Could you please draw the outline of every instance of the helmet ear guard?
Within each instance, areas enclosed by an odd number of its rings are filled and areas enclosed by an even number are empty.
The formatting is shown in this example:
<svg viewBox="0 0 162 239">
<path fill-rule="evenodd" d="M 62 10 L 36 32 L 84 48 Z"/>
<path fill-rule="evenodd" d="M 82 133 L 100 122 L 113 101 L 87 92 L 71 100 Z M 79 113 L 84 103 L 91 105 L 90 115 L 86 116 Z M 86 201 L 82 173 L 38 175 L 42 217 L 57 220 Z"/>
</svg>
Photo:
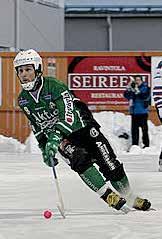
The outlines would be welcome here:
<svg viewBox="0 0 162 239">
<path fill-rule="evenodd" d="M 38 76 L 42 75 L 43 71 L 42 73 L 42 67 L 40 63 L 37 70 L 35 70 L 36 76 Z"/>
</svg>

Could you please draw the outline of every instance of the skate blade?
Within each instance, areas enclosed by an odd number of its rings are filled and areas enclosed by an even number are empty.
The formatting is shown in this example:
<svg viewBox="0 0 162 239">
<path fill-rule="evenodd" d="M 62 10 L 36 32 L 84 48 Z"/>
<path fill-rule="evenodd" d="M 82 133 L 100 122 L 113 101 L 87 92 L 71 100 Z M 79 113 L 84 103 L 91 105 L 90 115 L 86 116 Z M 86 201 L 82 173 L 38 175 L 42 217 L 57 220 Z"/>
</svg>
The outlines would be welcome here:
<svg viewBox="0 0 162 239">
<path fill-rule="evenodd" d="M 133 208 L 129 207 L 129 206 L 124 204 L 122 208 L 120 209 L 124 214 L 128 214 L 130 212 L 145 212 L 154 211 L 158 211 L 154 208 L 149 208 L 148 210 L 144 211 L 145 210 L 140 210 Z"/>
<path fill-rule="evenodd" d="M 129 212 L 136 211 L 136 209 L 130 208 L 128 205 L 124 204 L 120 209 L 124 214 L 128 214 Z"/>
</svg>

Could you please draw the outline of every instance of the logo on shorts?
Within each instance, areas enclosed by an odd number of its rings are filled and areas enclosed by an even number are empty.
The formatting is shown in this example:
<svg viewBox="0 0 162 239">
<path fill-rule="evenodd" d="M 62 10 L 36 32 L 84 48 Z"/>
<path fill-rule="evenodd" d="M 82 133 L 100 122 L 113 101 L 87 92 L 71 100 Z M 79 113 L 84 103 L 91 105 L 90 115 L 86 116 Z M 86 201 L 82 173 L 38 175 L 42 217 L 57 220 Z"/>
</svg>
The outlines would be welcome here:
<svg viewBox="0 0 162 239">
<path fill-rule="evenodd" d="M 90 129 L 90 136 L 94 138 L 98 136 L 99 134 L 99 132 L 95 129 L 97 128 L 93 127 Z"/>
</svg>

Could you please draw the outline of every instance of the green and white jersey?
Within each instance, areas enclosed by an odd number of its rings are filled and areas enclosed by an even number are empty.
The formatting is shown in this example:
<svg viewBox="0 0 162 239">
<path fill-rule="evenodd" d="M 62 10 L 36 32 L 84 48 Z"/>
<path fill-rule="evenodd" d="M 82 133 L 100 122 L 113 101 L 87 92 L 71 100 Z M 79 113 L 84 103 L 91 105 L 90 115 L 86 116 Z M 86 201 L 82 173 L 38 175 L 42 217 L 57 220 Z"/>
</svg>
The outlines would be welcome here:
<svg viewBox="0 0 162 239">
<path fill-rule="evenodd" d="M 80 115 L 80 112 L 74 104 L 74 97 L 65 84 L 52 77 L 42 77 L 42 83 L 36 95 L 34 95 L 29 91 L 22 90 L 18 98 L 18 103 L 20 107 L 23 111 L 29 120 L 33 131 L 39 142 L 39 135 L 41 139 L 41 134 L 45 134 L 48 137 L 50 133 L 54 133 L 59 130 L 63 137 L 65 137 L 78 130 L 86 126 L 86 122 L 83 121 Z"/>
</svg>

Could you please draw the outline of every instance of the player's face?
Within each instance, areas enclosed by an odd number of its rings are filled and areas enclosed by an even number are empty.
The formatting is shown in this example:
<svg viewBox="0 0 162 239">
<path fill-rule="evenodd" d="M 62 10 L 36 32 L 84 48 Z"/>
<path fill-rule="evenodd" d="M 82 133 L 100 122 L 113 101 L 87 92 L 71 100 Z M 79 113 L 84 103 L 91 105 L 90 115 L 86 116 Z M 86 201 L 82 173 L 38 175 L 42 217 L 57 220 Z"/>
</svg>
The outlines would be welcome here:
<svg viewBox="0 0 162 239">
<path fill-rule="evenodd" d="M 35 78 L 35 71 L 33 65 L 25 65 L 23 66 L 19 66 L 17 70 L 17 74 L 19 78 L 21 83 L 23 84 L 33 81 Z"/>
</svg>

